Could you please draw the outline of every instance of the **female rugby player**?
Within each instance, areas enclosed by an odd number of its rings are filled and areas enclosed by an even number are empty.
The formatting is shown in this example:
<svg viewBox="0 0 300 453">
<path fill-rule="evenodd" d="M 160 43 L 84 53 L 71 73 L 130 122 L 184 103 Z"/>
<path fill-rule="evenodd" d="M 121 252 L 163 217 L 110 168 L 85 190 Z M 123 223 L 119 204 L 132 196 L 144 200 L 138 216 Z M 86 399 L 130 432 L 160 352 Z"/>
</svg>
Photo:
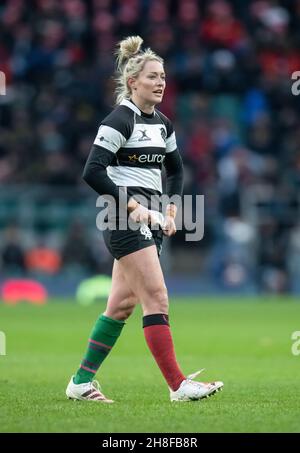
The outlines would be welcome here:
<svg viewBox="0 0 300 453">
<path fill-rule="evenodd" d="M 83 173 L 83 179 L 100 195 L 113 197 L 118 207 L 125 207 L 126 215 L 138 228 L 119 228 L 120 215 L 116 215 L 118 222 L 103 232 L 106 245 L 114 258 L 112 277 L 112 286 L 105 311 L 98 319 L 91 333 L 86 353 L 77 372 L 71 379 L 66 390 L 66 395 L 72 399 L 113 403 L 100 390 L 98 382 L 93 379 L 98 369 L 111 350 L 120 335 L 126 320 L 132 313 L 136 305 L 140 302 L 143 313 L 143 326 L 146 342 L 169 388 L 171 401 L 182 401 L 199 400 L 215 393 L 224 386 L 221 381 L 208 383 L 199 382 L 192 380 L 199 372 L 186 377 L 182 371 L 176 359 L 168 317 L 168 295 L 159 259 L 163 237 L 176 234 L 175 218 L 177 207 L 173 202 L 167 205 L 161 228 L 152 228 L 158 221 L 159 208 L 153 210 L 144 202 L 139 202 L 138 197 L 142 194 L 146 202 L 162 194 L 161 168 L 165 166 L 167 178 L 167 196 L 182 195 L 183 175 L 182 161 L 177 148 L 175 134 L 170 120 L 154 107 L 162 101 L 166 84 L 163 60 L 150 49 L 140 50 L 143 40 L 138 35 L 122 40 L 119 44 L 117 54 L 117 106 L 101 123 Z"/>
</svg>

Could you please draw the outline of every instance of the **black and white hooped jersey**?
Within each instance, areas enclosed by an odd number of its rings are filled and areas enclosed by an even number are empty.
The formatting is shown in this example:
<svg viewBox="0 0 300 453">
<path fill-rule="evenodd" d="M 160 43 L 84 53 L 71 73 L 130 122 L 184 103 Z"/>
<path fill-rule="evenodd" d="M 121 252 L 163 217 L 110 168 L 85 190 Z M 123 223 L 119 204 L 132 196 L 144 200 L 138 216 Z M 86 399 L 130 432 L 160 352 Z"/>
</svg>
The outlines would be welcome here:
<svg viewBox="0 0 300 453">
<path fill-rule="evenodd" d="M 166 166 L 167 180 L 167 189 L 169 180 L 168 195 L 182 194 L 182 162 L 177 149 L 175 134 L 172 124 L 169 119 L 158 110 L 154 110 L 153 114 L 142 113 L 135 104 L 128 100 L 123 100 L 101 123 L 90 155 L 85 168 L 84 179 L 101 195 L 107 193 L 115 196 L 117 186 L 126 188 L 128 198 L 139 193 L 149 200 L 151 196 L 162 194 L 162 164 Z M 101 171 L 101 167 L 106 169 L 105 177 Z"/>
</svg>

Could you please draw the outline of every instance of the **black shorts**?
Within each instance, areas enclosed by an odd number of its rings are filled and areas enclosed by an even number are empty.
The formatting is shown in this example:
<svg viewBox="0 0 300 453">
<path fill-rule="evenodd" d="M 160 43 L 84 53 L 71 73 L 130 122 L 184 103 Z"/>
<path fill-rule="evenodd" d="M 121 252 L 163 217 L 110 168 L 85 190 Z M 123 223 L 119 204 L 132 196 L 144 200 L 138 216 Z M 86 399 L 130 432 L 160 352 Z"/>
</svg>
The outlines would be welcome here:
<svg viewBox="0 0 300 453">
<path fill-rule="evenodd" d="M 103 237 L 106 245 L 109 251 L 115 259 L 119 260 L 122 257 L 134 252 L 152 245 L 156 245 L 158 256 L 161 254 L 163 238 L 163 233 L 161 229 L 157 230 L 156 229 L 152 230 L 148 227 L 144 225 L 139 229 L 135 231 L 130 229 L 122 230 L 114 229 L 116 230 L 105 229 L 103 232 Z"/>
</svg>

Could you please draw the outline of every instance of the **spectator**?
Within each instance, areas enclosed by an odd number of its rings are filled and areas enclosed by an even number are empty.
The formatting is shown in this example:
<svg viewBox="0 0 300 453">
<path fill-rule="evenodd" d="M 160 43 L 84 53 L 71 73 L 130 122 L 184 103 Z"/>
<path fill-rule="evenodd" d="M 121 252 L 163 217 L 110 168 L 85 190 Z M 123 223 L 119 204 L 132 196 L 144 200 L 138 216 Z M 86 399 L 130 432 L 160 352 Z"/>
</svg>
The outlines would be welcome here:
<svg viewBox="0 0 300 453">
<path fill-rule="evenodd" d="M 65 268 L 79 267 L 83 270 L 86 270 L 90 273 L 96 273 L 98 270 L 98 264 L 92 252 L 92 248 L 90 246 L 88 242 L 88 237 L 83 225 L 79 222 L 74 222 L 71 226 L 65 242 L 62 249 L 62 261 Z"/>
<path fill-rule="evenodd" d="M 26 252 L 25 257 L 26 267 L 29 272 L 33 273 L 53 275 L 58 273 L 61 268 L 61 257 L 59 252 L 46 244 L 45 239 L 41 239 L 38 244 L 37 244 Z"/>
<path fill-rule="evenodd" d="M 2 268 L 3 274 L 8 275 L 17 274 L 21 274 L 25 272 L 25 264 L 24 251 L 21 245 L 21 241 L 18 227 L 12 224 L 8 227 L 4 233 L 4 245 L 1 252 L 2 264 Z"/>
</svg>

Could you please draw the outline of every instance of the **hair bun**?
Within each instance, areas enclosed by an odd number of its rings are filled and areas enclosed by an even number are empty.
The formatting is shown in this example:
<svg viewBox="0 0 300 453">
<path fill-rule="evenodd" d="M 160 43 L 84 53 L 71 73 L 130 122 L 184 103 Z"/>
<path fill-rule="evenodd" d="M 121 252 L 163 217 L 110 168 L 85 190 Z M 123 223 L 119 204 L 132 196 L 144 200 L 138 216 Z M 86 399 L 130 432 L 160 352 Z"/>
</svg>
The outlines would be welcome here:
<svg viewBox="0 0 300 453">
<path fill-rule="evenodd" d="M 119 47 L 117 51 L 117 66 L 119 70 L 124 64 L 127 61 L 132 57 L 138 54 L 140 50 L 143 40 L 140 36 L 130 36 L 120 42 Z"/>
</svg>

